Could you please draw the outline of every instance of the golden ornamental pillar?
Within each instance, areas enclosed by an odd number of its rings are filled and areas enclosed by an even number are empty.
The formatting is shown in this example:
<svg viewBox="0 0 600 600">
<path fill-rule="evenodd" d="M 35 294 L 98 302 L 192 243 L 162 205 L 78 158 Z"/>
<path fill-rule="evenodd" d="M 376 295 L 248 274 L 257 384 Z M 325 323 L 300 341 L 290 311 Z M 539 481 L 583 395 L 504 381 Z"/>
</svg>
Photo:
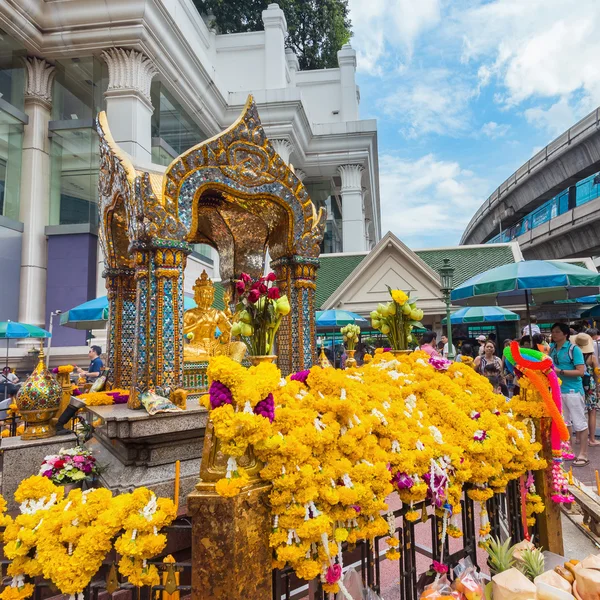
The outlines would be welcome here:
<svg viewBox="0 0 600 600">
<path fill-rule="evenodd" d="M 261 600 L 270 599 L 272 595 L 272 551 L 269 540 L 272 525 L 268 499 L 272 484 L 260 480 L 258 473 L 263 466 L 254 456 L 251 448 L 238 462 L 249 475 L 249 484 L 234 497 L 226 498 L 218 495 L 215 489 L 215 483 L 225 476 L 228 457 L 221 452 L 210 422 L 205 437 L 201 467 L 200 480 L 192 493 L 188 495 L 188 512 L 192 518 L 192 600 Z"/>
<path fill-rule="evenodd" d="M 127 268 L 106 268 L 103 274 L 106 280 L 107 294 L 109 306 L 108 333 L 107 337 L 108 375 L 107 380 L 113 388 L 129 388 L 133 378 L 133 359 L 135 340 L 136 283 L 134 270 Z"/>
<path fill-rule="evenodd" d="M 183 387 L 183 352 L 184 272 L 190 248 L 187 243 L 173 240 L 154 240 L 151 247 L 141 245 L 135 249 L 136 313 L 135 331 L 137 332 L 133 356 L 135 365 L 129 404 L 130 408 L 140 408 L 138 395 L 154 387 L 159 394 L 169 397 L 174 391 Z"/>
<path fill-rule="evenodd" d="M 278 365 L 284 375 L 309 368 L 317 362 L 316 345 L 316 312 L 315 299 L 317 270 L 319 266 L 319 258 L 312 258 L 296 255 L 289 257 L 283 257 L 270 263 L 277 277 L 277 282 L 282 294 L 287 294 L 290 302 L 291 311 L 282 321 L 277 338 L 277 345 Z"/>
</svg>

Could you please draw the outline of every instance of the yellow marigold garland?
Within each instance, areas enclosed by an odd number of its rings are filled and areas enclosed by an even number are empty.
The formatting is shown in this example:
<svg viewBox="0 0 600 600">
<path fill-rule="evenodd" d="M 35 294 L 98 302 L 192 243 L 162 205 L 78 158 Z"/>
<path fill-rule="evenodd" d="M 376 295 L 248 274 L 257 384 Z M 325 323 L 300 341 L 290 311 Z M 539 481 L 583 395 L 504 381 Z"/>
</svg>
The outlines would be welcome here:
<svg viewBox="0 0 600 600">
<path fill-rule="evenodd" d="M 531 440 L 527 427 L 501 396 L 494 394 L 489 382 L 468 366 L 455 363 L 444 372 L 433 369 L 424 353 L 417 352 L 399 357 L 377 350 L 371 362 L 351 372 L 315 367 L 301 377 L 282 379 L 273 364 L 246 370 L 224 356 L 212 359 L 208 371 L 209 381 L 224 384 L 231 393 L 231 402 L 210 410 L 215 432 L 230 460 L 227 477 L 217 483 L 217 493 L 230 497 L 245 487 L 244 472 L 236 463 L 251 444 L 257 457 L 265 464 L 260 477 L 273 483 L 270 499 L 274 521 L 271 541 L 277 566 L 291 565 L 299 576 L 308 579 L 320 573 L 325 587 L 334 593 L 338 588 L 336 557 L 341 544 L 388 535 L 389 543 L 388 556 L 396 559 L 395 532 L 383 515 L 388 509 L 385 499 L 395 489 L 404 503 L 411 504 L 433 499 L 458 515 L 464 484 L 471 484 L 470 498 L 482 503 L 529 469 L 545 468 L 545 462 L 539 459 L 540 444 Z M 251 410 L 269 394 L 273 394 L 276 412 L 274 423 Z M 411 510 L 406 515 L 407 520 L 419 520 L 420 512 Z M 451 526 L 448 535 L 461 535 L 460 528 Z M 480 536 L 488 535 L 485 524 Z M 203 399 L 210 408 L 210 396 Z"/>
<path fill-rule="evenodd" d="M 44 575 L 63 593 L 80 595 L 113 547 L 113 538 L 124 527 L 124 532 L 115 543 L 116 550 L 123 555 L 119 570 L 134 585 L 157 585 L 159 581 L 157 569 L 147 564 L 148 560 L 163 551 L 167 537 L 159 531 L 171 523 L 177 514 L 171 499 L 158 498 L 147 488 L 138 488 L 132 493 L 113 497 L 110 491 L 101 488 L 87 491 L 74 490 L 64 499 L 64 488 L 54 485 L 47 477 L 33 476 L 21 482 L 15 494 L 15 499 L 20 505 L 21 513 L 13 520 L 7 516 L 2 517 L 6 526 L 4 534 L 4 554 L 11 560 L 7 573 L 12 576 L 11 582 L 0 594 L 0 600 L 23 600 L 33 594 L 34 586 L 25 579 Z M 0 497 L 0 508 L 3 513 L 7 503 Z"/>
</svg>

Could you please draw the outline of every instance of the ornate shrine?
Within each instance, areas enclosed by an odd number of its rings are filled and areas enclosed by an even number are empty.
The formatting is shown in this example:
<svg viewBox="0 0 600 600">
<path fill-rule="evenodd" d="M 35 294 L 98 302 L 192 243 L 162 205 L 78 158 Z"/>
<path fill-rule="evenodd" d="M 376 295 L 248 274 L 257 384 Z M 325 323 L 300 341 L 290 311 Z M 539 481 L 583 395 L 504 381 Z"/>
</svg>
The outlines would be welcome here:
<svg viewBox="0 0 600 600">
<path fill-rule="evenodd" d="M 253 98 L 249 97 L 243 113 L 235 123 L 221 134 L 192 148 L 174 160 L 163 175 L 137 170 L 112 139 L 104 112 L 97 119 L 101 155 L 99 190 L 100 238 L 105 257 L 109 307 L 108 342 L 108 381 L 115 387 L 132 387 L 130 407 L 138 408 L 137 394 L 155 386 L 166 395 L 183 386 L 183 333 L 184 325 L 183 282 L 186 259 L 194 243 L 205 243 L 219 251 L 221 280 L 234 298 L 233 282 L 243 271 L 256 278 L 264 272 L 267 249 L 281 290 L 288 295 L 292 309 L 279 330 L 279 367 L 286 373 L 310 367 L 315 359 L 315 311 L 314 300 L 316 273 L 326 217 L 322 209 L 316 210 L 300 180 L 276 152 L 265 135 Z"/>
</svg>

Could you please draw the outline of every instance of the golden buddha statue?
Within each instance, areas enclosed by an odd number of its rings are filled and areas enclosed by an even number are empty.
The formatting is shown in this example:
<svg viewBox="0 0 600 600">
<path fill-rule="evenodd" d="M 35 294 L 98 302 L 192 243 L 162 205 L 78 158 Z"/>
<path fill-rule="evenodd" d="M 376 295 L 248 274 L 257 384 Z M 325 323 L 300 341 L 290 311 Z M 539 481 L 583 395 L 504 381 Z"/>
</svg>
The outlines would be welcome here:
<svg viewBox="0 0 600 600">
<path fill-rule="evenodd" d="M 225 311 L 220 311 L 211 307 L 214 300 L 214 285 L 204 270 L 196 281 L 194 287 L 194 297 L 197 307 L 184 312 L 184 335 L 191 341 L 184 345 L 184 362 L 191 362 L 207 361 L 211 356 L 226 355 L 241 363 L 246 353 L 246 345 L 242 342 L 231 341 L 231 320 L 233 316 L 228 307 L 229 301 L 229 294 L 224 294 Z M 217 326 L 221 332 L 220 336 L 216 337 Z"/>
</svg>

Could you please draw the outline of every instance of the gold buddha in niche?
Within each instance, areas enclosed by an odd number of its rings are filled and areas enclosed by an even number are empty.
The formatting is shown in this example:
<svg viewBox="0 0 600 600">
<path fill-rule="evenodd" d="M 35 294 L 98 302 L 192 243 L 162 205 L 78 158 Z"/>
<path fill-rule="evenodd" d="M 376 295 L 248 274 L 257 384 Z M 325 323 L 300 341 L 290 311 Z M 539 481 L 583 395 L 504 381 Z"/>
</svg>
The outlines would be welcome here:
<svg viewBox="0 0 600 600">
<path fill-rule="evenodd" d="M 238 362 L 242 361 L 246 352 L 246 347 L 244 343 L 231 341 L 232 315 L 228 308 L 229 296 L 224 294 L 225 312 L 212 308 L 214 297 L 214 285 L 204 270 L 196 281 L 194 287 L 194 299 L 198 307 L 185 311 L 184 316 L 184 334 L 191 342 L 184 344 L 184 362 L 191 362 L 207 361 L 211 356 L 224 355 L 229 356 Z M 218 327 L 221 334 L 217 339 L 216 332 Z"/>
</svg>

